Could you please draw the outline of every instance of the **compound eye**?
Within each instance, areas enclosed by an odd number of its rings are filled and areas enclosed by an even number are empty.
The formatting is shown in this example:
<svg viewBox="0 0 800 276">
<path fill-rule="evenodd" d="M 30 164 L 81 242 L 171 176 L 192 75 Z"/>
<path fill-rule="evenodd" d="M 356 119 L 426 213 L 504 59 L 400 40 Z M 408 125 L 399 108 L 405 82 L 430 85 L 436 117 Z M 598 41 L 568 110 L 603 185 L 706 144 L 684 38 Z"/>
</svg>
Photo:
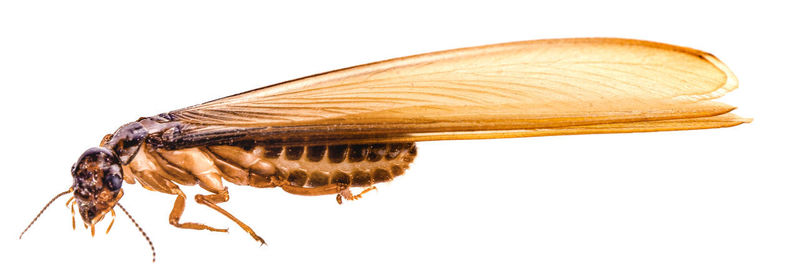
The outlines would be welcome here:
<svg viewBox="0 0 800 276">
<path fill-rule="evenodd" d="M 104 178 L 104 183 L 110 190 L 115 191 L 119 190 L 121 188 L 122 184 L 122 178 L 120 174 L 116 173 L 111 173 L 113 174 L 107 174 Z"/>
</svg>

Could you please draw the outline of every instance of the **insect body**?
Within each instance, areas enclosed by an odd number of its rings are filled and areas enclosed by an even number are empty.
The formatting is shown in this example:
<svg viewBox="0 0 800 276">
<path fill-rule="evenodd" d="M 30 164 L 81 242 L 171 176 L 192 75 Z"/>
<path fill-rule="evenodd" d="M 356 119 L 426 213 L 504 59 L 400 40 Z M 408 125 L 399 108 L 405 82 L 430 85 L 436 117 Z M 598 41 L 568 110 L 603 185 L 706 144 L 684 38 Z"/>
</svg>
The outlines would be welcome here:
<svg viewBox="0 0 800 276">
<path fill-rule="evenodd" d="M 259 242 L 265 243 L 251 228 L 217 204 L 230 200 L 223 179 L 235 184 L 262 188 L 278 187 L 290 193 L 302 195 L 336 195 L 336 201 L 357 199 L 377 183 L 388 181 L 404 172 L 416 156 L 416 142 L 432 140 L 502 138 L 578 134 L 639 132 L 714 128 L 734 126 L 749 121 L 729 113 L 734 107 L 712 101 L 737 87 L 737 80 L 727 67 L 712 55 L 692 49 L 638 40 L 589 38 L 517 42 L 453 50 L 395 59 L 339 70 L 265 87 L 128 123 L 104 138 L 100 146 L 86 151 L 72 168 L 74 182 L 70 189 L 85 224 L 92 227 L 118 204 L 122 196 L 122 182 L 139 183 L 147 189 L 176 196 L 169 222 L 178 228 L 227 231 L 200 223 L 181 221 L 186 198 L 179 185 L 197 185 L 210 193 L 194 197 L 196 202 L 210 207 L 232 220 Z M 361 193 L 353 194 L 350 188 L 364 188 Z"/>
</svg>

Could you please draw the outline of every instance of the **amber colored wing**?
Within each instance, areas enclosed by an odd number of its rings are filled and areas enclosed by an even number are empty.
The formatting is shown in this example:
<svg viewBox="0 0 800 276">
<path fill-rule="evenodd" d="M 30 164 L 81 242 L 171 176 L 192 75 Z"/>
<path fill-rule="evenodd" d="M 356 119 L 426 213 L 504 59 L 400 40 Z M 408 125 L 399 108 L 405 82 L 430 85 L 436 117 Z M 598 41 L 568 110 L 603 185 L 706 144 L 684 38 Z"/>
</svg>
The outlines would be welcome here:
<svg viewBox="0 0 800 276">
<path fill-rule="evenodd" d="M 749 121 L 727 113 L 735 108 L 712 100 L 736 88 L 737 80 L 730 70 L 711 54 L 692 49 L 658 43 L 626 39 L 584 38 L 526 41 L 452 50 L 395 59 L 338 70 L 265 87 L 171 112 L 169 118 L 181 124 L 180 131 L 164 136 L 164 146 L 178 147 L 239 140 L 314 140 L 322 142 L 345 142 L 410 141 L 518 137 L 569 134 L 628 132 L 713 128 L 737 125 Z"/>
</svg>

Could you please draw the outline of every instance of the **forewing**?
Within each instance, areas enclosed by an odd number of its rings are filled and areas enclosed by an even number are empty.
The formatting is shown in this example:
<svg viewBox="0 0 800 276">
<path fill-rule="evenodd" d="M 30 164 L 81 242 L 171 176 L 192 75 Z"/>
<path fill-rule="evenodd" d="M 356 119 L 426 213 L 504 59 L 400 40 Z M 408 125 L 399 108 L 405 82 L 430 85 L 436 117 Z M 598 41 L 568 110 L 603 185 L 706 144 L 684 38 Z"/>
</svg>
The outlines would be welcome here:
<svg viewBox="0 0 800 276">
<path fill-rule="evenodd" d="M 518 42 L 446 51 L 384 61 L 330 72 L 266 87 L 171 112 L 170 117 L 181 124 L 181 130 L 166 138 L 166 144 L 185 145 L 242 139 L 276 139 L 280 140 L 317 139 L 343 142 L 360 140 L 404 140 L 409 141 L 506 137 L 513 132 L 529 137 L 546 129 L 569 134 L 580 126 L 603 126 L 652 121 L 713 117 L 729 112 L 734 107 L 710 101 L 737 87 L 737 79 L 719 60 L 709 54 L 692 49 L 651 42 L 621 39 L 565 39 Z M 746 121 L 734 116 L 723 116 L 726 126 Z"/>
</svg>

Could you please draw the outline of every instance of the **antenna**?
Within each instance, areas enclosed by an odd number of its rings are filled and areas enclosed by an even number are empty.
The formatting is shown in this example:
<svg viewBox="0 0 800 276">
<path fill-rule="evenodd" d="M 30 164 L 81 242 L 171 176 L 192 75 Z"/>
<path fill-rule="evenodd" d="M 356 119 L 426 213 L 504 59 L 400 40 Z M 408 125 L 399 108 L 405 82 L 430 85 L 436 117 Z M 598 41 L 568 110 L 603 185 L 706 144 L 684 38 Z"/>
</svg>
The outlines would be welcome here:
<svg viewBox="0 0 800 276">
<path fill-rule="evenodd" d="M 20 240 L 24 234 L 34 223 L 42 214 L 56 199 L 62 196 L 71 192 L 73 192 L 71 188 L 68 190 L 60 193 L 51 199 L 42 209 L 19 236 Z"/>
<path fill-rule="evenodd" d="M 155 250 L 153 244 L 150 239 L 143 230 L 122 205 L 119 202 L 115 205 L 117 206 L 127 215 L 147 241 L 150 245 L 153 257 L 153 262 L 155 262 L 156 258 L 155 260 L 156 255 Z"/>
</svg>

